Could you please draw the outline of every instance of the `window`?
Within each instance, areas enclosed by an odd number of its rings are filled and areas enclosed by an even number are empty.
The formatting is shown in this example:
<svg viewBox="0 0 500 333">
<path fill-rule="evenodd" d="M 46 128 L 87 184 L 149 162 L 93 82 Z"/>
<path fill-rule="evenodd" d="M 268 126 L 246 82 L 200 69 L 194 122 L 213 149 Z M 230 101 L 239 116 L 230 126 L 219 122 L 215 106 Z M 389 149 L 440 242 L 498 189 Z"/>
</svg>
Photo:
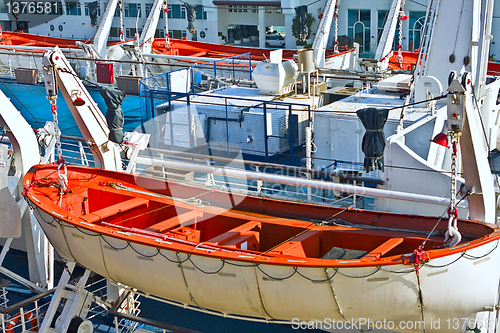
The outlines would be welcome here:
<svg viewBox="0 0 500 333">
<path fill-rule="evenodd" d="M 257 13 L 258 11 L 258 7 L 256 6 L 252 6 L 251 9 L 252 14 L 253 13 Z"/>
<path fill-rule="evenodd" d="M 249 10 L 248 6 L 238 5 L 229 5 L 228 8 L 228 12 L 241 13 L 248 13 L 249 11 Z M 257 6 L 252 6 L 250 7 L 252 12 L 255 13 L 257 12 Z"/>
<path fill-rule="evenodd" d="M 377 41 L 380 41 L 380 38 L 383 32 L 384 26 L 387 18 L 388 12 L 387 10 L 378 10 L 378 18 L 377 22 L 378 28 L 378 34 Z"/>
<path fill-rule="evenodd" d="M 90 3 L 85 3 L 84 7 L 85 15 L 85 16 L 89 16 L 89 11 L 88 4 Z M 100 4 L 99 2 L 97 6 L 97 11 L 99 17 L 101 15 L 100 10 Z"/>
<path fill-rule="evenodd" d="M 149 3 L 145 4 L 145 12 L 144 16 L 147 17 L 148 17 L 150 13 L 152 8 L 153 8 L 153 3 Z M 163 18 L 163 14 L 164 10 L 162 5 L 160 11 L 160 18 Z M 169 7 L 168 7 L 169 9 L 171 8 Z"/>
<path fill-rule="evenodd" d="M 117 27 L 111 27 L 109 35 L 109 37 L 119 37 L 120 35 L 120 31 L 119 33 L 120 29 Z"/>
<path fill-rule="evenodd" d="M 202 19 L 206 20 L 207 19 L 207 15 L 205 10 L 204 12 L 204 7 L 201 5 L 199 5 L 197 6 L 196 19 Z"/>
<path fill-rule="evenodd" d="M 139 3 L 125 3 L 124 6 L 124 11 L 125 17 L 141 17 L 141 12 L 140 14 L 141 8 L 141 4 Z"/>
<path fill-rule="evenodd" d="M 182 31 L 180 30 L 173 30 L 173 38 L 177 38 L 178 39 L 182 38 Z"/>
<path fill-rule="evenodd" d="M 282 13 L 282 8 L 280 7 L 276 7 L 276 13 Z"/>
<path fill-rule="evenodd" d="M 68 2 L 65 4 L 66 10 L 66 14 L 75 16 L 77 15 L 81 15 L 81 8 L 79 3 L 77 2 Z"/>
<path fill-rule="evenodd" d="M 206 35 L 205 31 L 200 31 L 200 36 L 203 40 L 206 36 Z"/>
<path fill-rule="evenodd" d="M 265 9 L 265 13 L 273 13 L 273 7 L 266 6 Z"/>
<path fill-rule="evenodd" d="M 171 5 L 171 9 L 168 14 L 168 18 L 179 19 L 185 19 L 186 17 L 186 11 L 184 6 L 173 4 L 175 5 Z"/>
<path fill-rule="evenodd" d="M 378 17 L 377 24 L 378 30 L 377 42 L 380 42 L 380 39 L 384 29 L 384 27 L 386 23 L 388 12 L 387 10 L 379 10 L 378 13 Z M 397 47 L 399 39 L 399 30 L 397 27 L 395 37 L 394 35 L 393 48 L 395 50 L 397 50 Z"/>
<path fill-rule="evenodd" d="M 274 35 L 268 35 L 266 36 L 266 40 L 283 40 L 285 39 L 282 35 L 276 34 L 272 34 Z"/>
<path fill-rule="evenodd" d="M 164 32 L 166 31 L 163 29 L 157 29 L 156 28 L 154 37 L 157 38 L 164 38 L 165 36 Z"/>
<path fill-rule="evenodd" d="M 187 34 L 186 30 L 170 30 L 169 33 L 169 35 L 171 38 L 180 39 L 187 36 Z"/>
<path fill-rule="evenodd" d="M 126 27 L 125 32 L 126 37 L 130 38 L 134 37 L 136 33 L 136 29 L 134 28 L 127 28 Z M 140 35 L 142 33 L 142 29 L 139 29 L 138 31 L 138 35 Z"/>
<path fill-rule="evenodd" d="M 11 31 L 12 27 L 12 23 L 14 22 L 8 21 L 0 21 L 0 27 L 5 31 Z"/>
<path fill-rule="evenodd" d="M 370 10 L 348 10 L 348 36 L 352 38 L 352 40 L 360 45 L 360 51 L 363 53 L 370 52 L 370 36 L 371 32 L 370 25 L 370 18 L 371 14 Z"/>
<path fill-rule="evenodd" d="M 420 43 L 424 25 L 425 21 L 425 12 L 410 11 L 409 16 L 409 35 L 408 50 L 412 51 L 420 48 Z"/>
</svg>

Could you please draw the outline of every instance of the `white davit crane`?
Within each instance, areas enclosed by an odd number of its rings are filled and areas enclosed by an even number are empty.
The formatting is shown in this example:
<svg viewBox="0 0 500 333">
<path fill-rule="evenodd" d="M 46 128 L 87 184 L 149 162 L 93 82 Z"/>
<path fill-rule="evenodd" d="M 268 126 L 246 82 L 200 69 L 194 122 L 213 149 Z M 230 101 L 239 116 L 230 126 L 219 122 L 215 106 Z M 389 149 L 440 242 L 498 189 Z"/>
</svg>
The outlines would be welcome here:
<svg viewBox="0 0 500 333">
<path fill-rule="evenodd" d="M 105 117 L 91 97 L 88 91 L 76 74 L 63 54 L 57 46 L 54 50 L 45 53 L 42 60 L 44 68 L 44 77 L 45 85 L 49 98 L 55 98 L 59 88 L 86 142 L 93 148 L 92 151 L 96 167 L 100 167 L 109 170 L 121 170 L 122 166 L 119 149 L 114 143 L 109 141 L 109 129 Z M 82 103 L 76 103 L 75 99 L 79 99 Z"/>
<path fill-rule="evenodd" d="M 106 59 L 107 43 L 112 22 L 118 1 L 119 0 L 110 0 L 100 21 L 97 29 L 93 39 L 93 44 L 97 52 L 101 59 Z"/>
<path fill-rule="evenodd" d="M 138 44 L 140 50 L 142 54 L 147 54 L 151 53 L 152 44 L 153 42 L 156 29 L 161 11 L 163 6 L 163 2 L 167 3 L 167 0 L 155 0 L 147 19 L 140 37 Z"/>
<path fill-rule="evenodd" d="M 322 19 L 320 21 L 315 37 L 313 41 L 312 47 L 314 51 L 314 55 L 315 63 L 317 68 L 325 68 L 325 54 L 328 42 L 328 40 L 332 23 L 335 12 L 335 8 L 338 7 L 339 0 L 327 0 L 324 10 Z"/>
<path fill-rule="evenodd" d="M 375 58 L 378 62 L 378 70 L 386 70 L 388 67 L 390 57 L 391 57 L 394 39 L 397 25 L 400 14 L 404 7 L 404 0 L 393 0 L 391 7 L 384 26 L 383 31 L 378 44 L 375 55 Z"/>
<path fill-rule="evenodd" d="M 105 117 L 90 95 L 88 91 L 76 74 L 63 54 L 60 49 L 56 46 L 54 50 L 45 53 L 42 60 L 44 68 L 44 76 L 45 86 L 50 99 L 54 101 L 59 88 L 85 140 L 91 149 L 94 159 L 95 166 L 109 170 L 123 171 L 122 165 L 121 152 L 126 151 L 131 160 L 135 159 L 139 151 L 145 149 L 149 140 L 149 134 L 143 134 L 135 132 L 131 133 L 125 133 L 124 140 L 128 142 L 128 146 L 120 145 L 109 140 L 109 135 L 110 131 Z M 126 172 L 132 172 L 133 163 L 130 162 Z"/>
</svg>

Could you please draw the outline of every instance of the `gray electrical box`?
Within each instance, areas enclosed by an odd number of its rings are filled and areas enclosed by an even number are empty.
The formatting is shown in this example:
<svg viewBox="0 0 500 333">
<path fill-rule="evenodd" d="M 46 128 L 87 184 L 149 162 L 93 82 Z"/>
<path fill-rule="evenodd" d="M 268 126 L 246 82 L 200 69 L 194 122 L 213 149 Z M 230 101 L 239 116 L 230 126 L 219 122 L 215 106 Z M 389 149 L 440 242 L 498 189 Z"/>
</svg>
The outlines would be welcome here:
<svg viewBox="0 0 500 333">
<path fill-rule="evenodd" d="M 447 97 L 448 102 L 447 107 L 447 119 L 448 131 L 457 132 L 461 132 L 463 127 L 464 116 L 465 100 L 465 90 L 459 80 L 455 79 L 451 81 L 448 90 L 449 94 Z"/>
</svg>

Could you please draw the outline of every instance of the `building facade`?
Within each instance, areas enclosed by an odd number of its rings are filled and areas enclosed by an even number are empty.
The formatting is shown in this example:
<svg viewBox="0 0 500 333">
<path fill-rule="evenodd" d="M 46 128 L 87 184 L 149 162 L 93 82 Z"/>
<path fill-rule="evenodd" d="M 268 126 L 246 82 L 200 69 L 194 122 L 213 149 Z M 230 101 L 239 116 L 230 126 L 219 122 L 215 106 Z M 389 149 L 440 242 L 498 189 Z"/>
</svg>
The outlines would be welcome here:
<svg viewBox="0 0 500 333">
<path fill-rule="evenodd" d="M 309 44 L 313 40 L 326 0 L 315 1 L 307 0 L 187 0 L 190 4 L 198 5 L 195 22 L 197 29 L 195 33 L 188 32 L 184 1 L 176 0 L 168 0 L 168 32 L 171 37 L 215 43 L 239 44 L 266 47 L 266 33 L 278 33 L 285 37 L 285 47 L 289 49 L 297 48 L 296 41 L 292 29 L 295 12 L 294 8 L 301 5 L 307 5 L 308 13 L 314 19 L 308 37 Z M 26 32 L 42 35 L 80 39 L 89 39 L 94 35 L 96 28 L 91 27 L 88 6 L 89 2 L 50 2 L 52 10 L 49 14 L 28 13 L 29 7 L 16 18 L 12 15 L 12 7 L 9 2 L 0 3 L 0 21 L 2 29 L 12 31 L 20 28 Z M 357 42 L 360 46 L 360 52 L 367 57 L 373 56 L 392 0 L 376 0 L 372 1 L 360 0 L 340 0 L 338 20 L 333 22 L 331 26 L 329 48 L 333 45 L 335 26 L 337 27 L 337 34 L 346 41 Z M 419 48 L 421 32 L 425 19 L 427 0 L 406 1 L 405 13 L 409 18 L 402 23 L 401 36 L 398 28 L 395 38 L 395 49 L 400 41 L 404 50 L 415 50 Z M 131 38 L 141 32 L 153 3 L 153 0 L 129 0 L 134 2 L 124 2 L 122 15 L 125 38 Z M 493 38 L 490 52 L 492 59 L 500 59 L 500 39 L 495 37 L 500 28 L 500 2 L 495 8 L 493 16 Z M 120 14 L 117 8 L 110 33 L 110 39 L 120 39 Z M 156 37 L 164 37 L 166 28 L 164 15 L 162 11 L 156 32 Z M 98 12 L 99 20 L 107 4 L 107 1 L 99 1 Z"/>
</svg>

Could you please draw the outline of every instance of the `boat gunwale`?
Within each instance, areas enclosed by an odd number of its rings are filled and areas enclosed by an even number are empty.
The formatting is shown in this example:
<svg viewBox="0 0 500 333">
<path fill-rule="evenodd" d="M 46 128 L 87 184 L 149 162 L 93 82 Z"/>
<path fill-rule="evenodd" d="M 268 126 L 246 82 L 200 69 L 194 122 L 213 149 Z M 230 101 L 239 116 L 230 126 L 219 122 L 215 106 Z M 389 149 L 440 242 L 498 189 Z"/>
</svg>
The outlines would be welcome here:
<svg viewBox="0 0 500 333">
<path fill-rule="evenodd" d="M 63 208 L 58 206 L 49 198 L 42 195 L 36 196 L 31 190 L 30 181 L 39 169 L 45 170 L 51 168 L 57 170 L 57 165 L 34 165 L 26 174 L 23 181 L 25 189 L 23 193 L 24 197 L 29 199 L 30 203 L 53 217 L 72 226 L 107 237 L 164 250 L 184 253 L 190 255 L 197 255 L 224 260 L 228 260 L 247 263 L 312 268 L 355 268 L 404 265 L 414 265 L 414 253 L 401 254 L 369 260 L 355 259 L 332 259 L 309 257 L 304 257 L 284 254 L 236 249 L 210 244 L 204 242 L 196 243 L 165 236 L 157 239 L 150 235 L 127 231 L 111 230 L 112 227 L 89 223 L 83 218 L 70 216 Z M 500 227 L 495 225 L 472 220 L 460 219 L 458 224 L 469 223 L 492 229 L 492 232 L 481 237 L 463 243 L 451 248 L 445 248 L 424 250 L 424 262 L 460 253 L 500 240 Z M 81 166 L 71 166 L 80 172 L 85 169 L 100 170 L 99 173 L 117 173 L 136 178 L 136 175 Z M 406 214 L 379 212 L 399 216 L 409 216 Z M 191 207 L 180 202 L 176 202 L 176 206 Z M 172 199 L 156 198 L 160 201 Z M 364 212 L 361 208 L 354 211 Z M 306 224 L 305 220 L 295 220 L 302 222 Z M 293 221 L 292 217 L 285 219 Z"/>
<path fill-rule="evenodd" d="M 215 60 L 221 57 L 233 57 L 242 55 L 246 53 L 251 53 L 251 57 L 257 59 L 265 59 L 264 53 L 269 58 L 268 52 L 282 48 L 258 48 L 246 46 L 238 46 L 222 44 L 215 44 L 199 41 L 191 41 L 169 38 L 170 46 L 165 48 L 165 38 L 154 38 L 152 45 L 153 52 L 160 55 L 171 49 L 197 51 L 204 50 L 221 53 L 208 57 L 213 57 Z M 326 57 L 327 60 L 331 58 L 339 57 L 356 51 L 355 47 L 336 53 L 332 50 L 327 50 Z M 283 57 L 287 59 L 293 58 L 287 54 L 295 55 L 299 51 L 296 49 L 282 49 L 284 53 L 288 53 Z"/>
</svg>

